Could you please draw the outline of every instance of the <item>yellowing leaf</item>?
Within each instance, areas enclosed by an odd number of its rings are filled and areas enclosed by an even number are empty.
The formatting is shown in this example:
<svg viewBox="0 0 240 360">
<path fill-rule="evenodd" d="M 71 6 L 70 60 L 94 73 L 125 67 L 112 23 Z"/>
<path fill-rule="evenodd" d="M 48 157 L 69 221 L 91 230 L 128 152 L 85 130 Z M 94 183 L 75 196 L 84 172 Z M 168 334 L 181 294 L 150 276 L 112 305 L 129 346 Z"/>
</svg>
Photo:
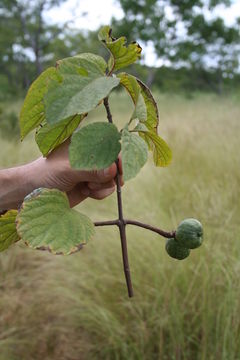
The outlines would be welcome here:
<svg viewBox="0 0 240 360">
<path fill-rule="evenodd" d="M 41 127 L 37 131 L 35 135 L 35 139 L 41 152 L 42 152 L 43 156 L 46 156 L 53 150 L 61 144 L 68 138 L 70 137 L 84 117 L 84 115 L 75 115 L 60 122 L 56 124 L 52 125 L 49 124 L 45 121 Z"/>
<path fill-rule="evenodd" d="M 159 136 L 156 133 L 152 132 L 143 132 L 142 135 L 152 151 L 153 151 L 153 157 L 155 165 L 161 167 L 165 167 L 169 165 L 172 159 L 172 154 L 171 150 L 165 141 Z"/>
<path fill-rule="evenodd" d="M 5 250 L 11 245 L 20 240 L 16 230 L 16 225 L 15 223 L 17 214 L 18 214 L 17 210 L 10 210 L 5 213 L 5 214 L 0 216 L 0 251 L 4 251 Z"/>
<path fill-rule="evenodd" d="M 132 75 L 125 73 L 121 73 L 117 76 L 120 78 L 120 84 L 124 87 L 131 97 L 133 102 L 135 106 L 134 112 L 131 118 L 137 118 L 150 130 L 148 131 L 153 131 L 157 133 L 157 129 L 159 121 L 159 117 L 157 105 L 148 87 L 138 79 Z"/>
<path fill-rule="evenodd" d="M 21 137 L 22 139 L 31 131 L 41 124 L 41 123 L 45 118 L 45 111 L 43 101 L 44 96 L 47 91 L 47 87 L 50 81 L 56 81 L 60 80 L 54 67 L 50 67 L 39 76 L 33 83 L 29 89 L 23 104 L 20 115 L 20 123 Z"/>
<path fill-rule="evenodd" d="M 166 143 L 162 138 L 157 135 L 159 119 L 158 109 L 157 104 L 151 92 L 147 86 L 142 82 L 138 79 L 133 76 L 126 73 L 122 73 L 117 76 L 120 78 L 120 83 L 127 91 L 131 97 L 134 104 L 135 108 L 132 118 L 137 118 L 140 122 L 134 130 L 139 132 L 140 137 L 145 141 L 151 151 L 153 151 L 153 156 L 154 162 L 156 166 L 167 166 L 171 161 L 172 157 L 172 153 L 170 149 Z M 144 128 L 140 127 L 144 124 Z"/>
<path fill-rule="evenodd" d="M 110 73 L 114 70 L 118 70 L 129 65 L 133 63 L 140 58 L 142 49 L 138 43 L 134 42 L 126 46 L 127 41 L 125 37 L 121 37 L 116 39 L 111 36 L 112 29 L 108 26 L 104 26 L 100 31 L 98 35 L 99 39 L 110 52 L 111 55 L 108 64 L 109 69 Z"/>
</svg>

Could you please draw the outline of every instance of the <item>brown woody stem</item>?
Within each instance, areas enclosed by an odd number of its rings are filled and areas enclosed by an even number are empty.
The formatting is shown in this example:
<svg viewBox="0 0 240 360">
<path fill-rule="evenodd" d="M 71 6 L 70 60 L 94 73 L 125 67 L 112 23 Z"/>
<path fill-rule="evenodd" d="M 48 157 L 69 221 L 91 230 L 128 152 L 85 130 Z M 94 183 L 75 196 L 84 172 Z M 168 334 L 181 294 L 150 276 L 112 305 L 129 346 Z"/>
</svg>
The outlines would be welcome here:
<svg viewBox="0 0 240 360">
<path fill-rule="evenodd" d="M 124 272 L 126 280 L 128 292 L 129 297 L 133 297 L 133 289 L 132 285 L 129 265 L 128 258 L 127 244 L 126 233 L 126 225 L 125 221 L 123 217 L 122 196 L 121 195 L 121 186 L 120 175 L 119 162 L 120 161 L 116 160 L 117 172 L 116 179 L 117 191 L 118 213 L 118 219 L 116 224 L 114 223 L 110 225 L 117 225 L 119 229 L 121 241 L 122 253 L 123 264 Z M 112 115 L 110 109 L 108 100 L 108 96 L 104 100 L 104 104 L 107 114 L 107 116 L 109 123 L 113 123 L 112 119 Z"/>
<path fill-rule="evenodd" d="M 147 229 L 156 233 L 164 237 L 165 238 L 175 238 L 176 231 L 167 232 L 163 230 L 156 227 L 150 226 L 152 225 L 145 224 L 141 222 L 133 220 L 125 219 L 124 220 L 125 225 L 133 225 Z M 114 225 L 119 226 L 119 220 L 114 220 L 110 221 L 94 222 L 95 226 L 109 226 Z"/>
</svg>

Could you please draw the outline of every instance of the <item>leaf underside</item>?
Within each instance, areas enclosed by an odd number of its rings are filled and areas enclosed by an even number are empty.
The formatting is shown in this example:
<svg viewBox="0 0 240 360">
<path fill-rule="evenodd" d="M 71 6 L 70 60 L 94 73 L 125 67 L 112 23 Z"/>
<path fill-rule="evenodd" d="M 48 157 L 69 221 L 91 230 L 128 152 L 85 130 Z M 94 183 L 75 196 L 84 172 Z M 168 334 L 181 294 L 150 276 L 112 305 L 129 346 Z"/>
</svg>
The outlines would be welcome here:
<svg viewBox="0 0 240 360">
<path fill-rule="evenodd" d="M 46 119 L 49 124 L 55 124 L 68 117 L 78 114 L 85 114 L 92 110 L 109 94 L 111 90 L 119 84 L 119 79 L 115 77 L 106 77 L 99 65 L 80 56 L 79 56 L 59 61 L 57 69 L 61 77 L 61 82 L 50 82 L 47 92 L 44 97 L 44 101 L 46 113 Z"/>
<path fill-rule="evenodd" d="M 129 132 L 128 130 L 124 129 L 122 133 L 122 160 L 123 172 L 124 180 L 126 181 L 130 179 L 135 177 L 147 161 L 148 155 L 148 148 L 145 142 L 137 135 Z"/>
<path fill-rule="evenodd" d="M 22 240 L 30 247 L 34 249 L 47 250 L 52 253 L 57 254 L 62 254 L 66 255 L 71 254 L 77 251 L 91 239 L 94 233 L 94 225 L 88 217 L 70 208 L 67 196 L 65 193 L 55 189 L 42 189 L 36 193 L 31 196 L 31 193 L 24 202 L 17 217 L 17 231 Z"/>
<path fill-rule="evenodd" d="M 4 251 L 5 250 L 11 245 L 20 240 L 16 230 L 16 225 L 15 223 L 18 212 L 17 210 L 9 210 L 9 211 L 5 213 L 6 214 L 0 216 L 0 251 Z"/>
<path fill-rule="evenodd" d="M 121 149 L 120 140 L 120 134 L 116 126 L 112 124 L 105 122 L 97 122 L 85 126 L 73 134 L 70 146 L 69 147 L 69 157 L 71 166 L 76 169 L 81 170 L 98 170 L 103 169 L 108 167 L 116 160 Z"/>
</svg>

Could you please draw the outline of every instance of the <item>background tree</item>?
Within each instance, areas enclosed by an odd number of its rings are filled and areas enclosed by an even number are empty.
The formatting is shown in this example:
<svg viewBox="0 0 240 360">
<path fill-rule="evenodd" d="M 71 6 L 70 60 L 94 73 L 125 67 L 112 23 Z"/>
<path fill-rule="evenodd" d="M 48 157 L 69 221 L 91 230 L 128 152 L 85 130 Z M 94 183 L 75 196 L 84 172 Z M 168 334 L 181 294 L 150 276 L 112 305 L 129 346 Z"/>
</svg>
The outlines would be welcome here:
<svg viewBox="0 0 240 360">
<path fill-rule="evenodd" d="M 219 5 L 230 6 L 232 1 L 224 0 L 215 0 L 211 1 L 201 0 L 187 0 L 183 1 L 173 0 L 118 0 L 125 14 L 122 20 L 118 21 L 113 18 L 112 22 L 115 29 L 119 32 L 126 31 L 129 38 L 137 40 L 144 43 L 151 43 L 154 47 L 156 55 L 166 64 L 175 68 L 184 67 L 195 69 L 206 69 L 209 71 L 215 70 L 218 75 L 220 85 L 223 74 L 227 77 L 237 71 L 239 64 L 239 25 L 231 26 L 227 26 L 221 17 L 214 17 L 210 15 Z M 149 75 L 148 83 L 151 83 L 155 70 L 153 68 Z"/>
<path fill-rule="evenodd" d="M 53 7 L 58 6 L 66 0 L 1 0 L 0 5 L 0 40 L 1 48 L 0 61 L 1 71 L 7 75 L 9 85 L 19 88 L 19 85 L 27 88 L 34 77 L 40 74 L 44 66 L 44 58 L 49 55 L 48 50 L 49 43 L 55 39 L 62 31 L 62 27 L 55 25 L 51 25 L 47 23 L 44 17 L 44 13 Z"/>
</svg>

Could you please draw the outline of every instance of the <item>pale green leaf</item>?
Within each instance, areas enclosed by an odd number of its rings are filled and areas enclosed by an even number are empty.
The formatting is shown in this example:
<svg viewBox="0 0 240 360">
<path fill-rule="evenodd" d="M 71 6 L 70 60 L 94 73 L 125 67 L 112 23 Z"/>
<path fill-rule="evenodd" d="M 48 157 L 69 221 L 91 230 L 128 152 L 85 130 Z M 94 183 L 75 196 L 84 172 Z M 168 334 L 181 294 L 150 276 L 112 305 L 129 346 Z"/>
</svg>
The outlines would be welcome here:
<svg viewBox="0 0 240 360">
<path fill-rule="evenodd" d="M 138 135 L 131 133 L 127 130 L 123 128 L 122 135 L 122 154 L 121 152 L 122 157 L 123 175 L 125 181 L 135 177 L 146 162 L 148 157 L 148 149 L 146 144 Z"/>
<path fill-rule="evenodd" d="M 153 157 L 155 165 L 161 167 L 165 167 L 169 165 L 172 159 L 172 154 L 171 150 L 165 141 L 159 136 L 154 132 L 145 132 L 141 134 L 143 135 L 146 142 L 149 146 L 153 152 Z"/>
<path fill-rule="evenodd" d="M 41 152 L 42 152 L 43 156 L 46 156 L 53 150 L 61 144 L 68 138 L 69 138 L 76 129 L 81 121 L 84 117 L 84 115 L 75 115 L 60 122 L 56 124 L 52 125 L 49 124 L 45 121 L 42 125 L 37 131 L 35 135 L 35 139 Z"/>
<path fill-rule="evenodd" d="M 5 213 L 6 214 L 0 216 L 0 251 L 4 251 L 5 250 L 11 245 L 20 240 L 16 230 L 16 225 L 15 223 L 18 212 L 17 210 L 9 210 L 9 211 Z"/>
<path fill-rule="evenodd" d="M 66 194 L 56 189 L 42 189 L 25 200 L 17 217 L 17 231 L 23 241 L 31 248 L 43 250 L 47 250 L 55 254 L 62 254 L 66 255 L 77 251 L 91 239 L 94 233 L 94 225 L 89 218 L 73 209 L 70 209 L 68 199 Z"/>
<path fill-rule="evenodd" d="M 77 66 L 79 66 L 78 63 L 79 65 L 78 61 L 80 60 L 80 64 L 82 64 L 81 62 L 82 60 L 86 60 L 88 63 L 91 62 L 94 64 L 94 68 L 97 65 L 102 73 L 104 75 L 107 69 L 107 64 L 105 60 L 100 56 L 92 53 L 81 53 L 83 54 L 79 54 L 73 57 L 66 58 L 57 62 L 57 65 L 60 65 L 62 61 L 67 62 L 65 61 L 69 61 L 71 62 Z M 84 67 L 85 69 L 85 66 Z"/>
<path fill-rule="evenodd" d="M 72 57 L 65 58 L 57 61 L 56 66 L 58 71 L 62 76 L 67 74 L 74 75 L 79 74 L 83 76 L 93 75 L 98 76 L 104 76 L 107 68 L 107 64 L 102 57 L 95 54 L 89 53 L 83 53 Z"/>
<path fill-rule="evenodd" d="M 137 102 L 133 113 L 131 119 L 137 119 L 142 122 L 146 123 L 147 121 L 147 110 L 145 102 L 143 97 L 141 93 L 139 93 L 138 101 Z"/>
<path fill-rule="evenodd" d="M 138 123 L 132 131 L 135 132 L 147 132 L 149 131 L 147 127 L 142 123 Z"/>
<path fill-rule="evenodd" d="M 82 128 L 73 134 L 70 146 L 69 147 L 69 156 L 70 162 L 72 167 L 81 170 L 97 170 L 101 169 L 106 168 L 112 164 L 117 158 L 121 148 L 120 142 L 120 134 L 116 126 L 112 124 L 105 122 L 97 122 L 88 125 Z"/>
<path fill-rule="evenodd" d="M 63 78 L 63 82 L 59 83 L 53 82 L 49 87 L 48 91 L 44 98 L 44 101 L 46 109 L 46 119 L 49 124 L 56 124 L 64 119 L 77 114 L 84 114 L 92 110 L 109 94 L 111 90 L 119 84 L 119 79 L 115 77 L 108 77 L 103 75 L 99 66 L 93 62 L 79 56 L 61 61 L 58 62 L 58 70 Z"/>
<path fill-rule="evenodd" d="M 45 113 L 44 109 L 43 98 L 47 90 L 48 85 L 50 81 L 60 81 L 60 77 L 58 76 L 55 68 L 50 67 L 39 76 L 33 83 L 29 89 L 24 101 L 23 107 L 22 107 L 20 115 L 20 122 L 21 138 L 23 139 L 26 135 L 40 124 L 45 118 Z"/>
<path fill-rule="evenodd" d="M 116 39 L 111 36 L 112 29 L 108 26 L 104 26 L 100 31 L 98 35 L 99 39 L 110 52 L 111 55 L 109 61 L 108 66 L 111 73 L 114 70 L 118 70 L 129 65 L 133 63 L 140 58 L 142 49 L 138 43 L 133 42 L 126 46 L 127 41 L 125 37 L 121 37 Z"/>
</svg>

